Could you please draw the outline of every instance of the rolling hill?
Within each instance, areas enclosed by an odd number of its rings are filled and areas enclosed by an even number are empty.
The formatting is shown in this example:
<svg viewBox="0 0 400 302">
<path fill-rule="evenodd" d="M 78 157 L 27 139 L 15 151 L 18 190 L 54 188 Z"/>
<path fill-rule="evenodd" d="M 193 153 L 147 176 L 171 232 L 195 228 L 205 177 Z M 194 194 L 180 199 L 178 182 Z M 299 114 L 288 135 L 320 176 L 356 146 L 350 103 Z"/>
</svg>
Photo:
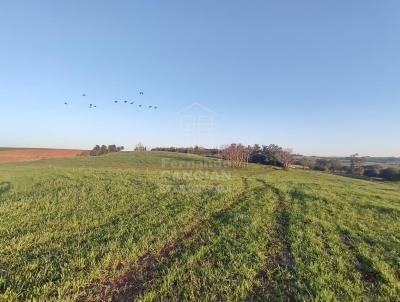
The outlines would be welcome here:
<svg viewBox="0 0 400 302">
<path fill-rule="evenodd" d="M 32 162 L 0 164 L 0 301 L 7 301 L 219 301 L 296 301 L 307 300 L 330 301 L 395 301 L 400 296 L 400 184 L 360 180 L 311 171 L 286 171 L 265 166 L 253 165 L 240 169 L 233 168 L 224 162 L 198 156 L 164 152 L 122 152 L 104 156 L 49 159 Z"/>
</svg>

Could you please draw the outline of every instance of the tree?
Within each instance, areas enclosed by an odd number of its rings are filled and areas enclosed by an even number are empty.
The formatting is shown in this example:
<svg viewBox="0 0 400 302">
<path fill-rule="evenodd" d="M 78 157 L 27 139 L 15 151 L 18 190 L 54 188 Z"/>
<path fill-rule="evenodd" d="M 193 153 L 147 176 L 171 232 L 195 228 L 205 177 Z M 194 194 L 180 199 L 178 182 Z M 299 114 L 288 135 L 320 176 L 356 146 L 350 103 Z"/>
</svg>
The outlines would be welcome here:
<svg viewBox="0 0 400 302">
<path fill-rule="evenodd" d="M 307 168 L 310 169 L 313 167 L 313 161 L 310 159 L 304 156 L 300 158 L 299 163 L 302 167 L 303 165 L 303 169 Z"/>
<path fill-rule="evenodd" d="M 249 150 L 241 144 L 231 144 L 231 145 L 223 149 L 221 153 L 223 159 L 228 160 L 231 162 L 234 167 L 239 167 L 244 165 L 248 163 L 250 154 Z"/>
<path fill-rule="evenodd" d="M 272 165 L 276 165 L 279 163 L 278 154 L 284 150 L 279 146 L 274 144 L 271 144 L 267 146 L 263 146 L 262 153 L 265 155 L 267 163 Z"/>
<path fill-rule="evenodd" d="M 363 164 L 365 161 L 365 159 L 361 157 L 360 158 L 358 153 L 356 153 L 350 156 L 350 165 L 351 173 L 354 175 L 362 175 L 364 170 L 363 165 Z"/>
<path fill-rule="evenodd" d="M 107 154 L 108 153 L 108 149 L 106 145 L 102 145 L 100 148 L 99 155 Z"/>
<path fill-rule="evenodd" d="M 266 157 L 263 153 L 261 147 L 257 144 L 256 144 L 252 147 L 248 147 L 250 153 L 249 156 L 249 162 L 256 163 L 265 163 L 266 159 Z"/>
<path fill-rule="evenodd" d="M 400 171 L 392 167 L 390 167 L 381 170 L 379 176 L 384 179 L 393 181 L 398 180 L 400 180 Z"/>
<path fill-rule="evenodd" d="M 146 147 L 141 143 L 139 142 L 135 147 L 134 151 L 146 151 Z"/>
<path fill-rule="evenodd" d="M 100 147 L 101 146 L 97 145 L 90 151 L 90 155 L 93 156 L 95 156 L 99 155 L 100 151 Z"/>
<path fill-rule="evenodd" d="M 117 152 L 118 151 L 116 146 L 114 143 L 113 145 L 109 145 L 108 148 L 108 152 Z"/>
<path fill-rule="evenodd" d="M 328 169 L 332 172 L 337 172 L 342 170 L 343 166 L 342 162 L 340 160 L 336 159 L 332 159 L 331 161 L 330 159 L 330 169 Z"/>
<path fill-rule="evenodd" d="M 294 161 L 294 157 L 293 153 L 291 149 L 285 149 L 276 153 L 276 157 L 279 162 L 283 167 L 284 169 L 288 169 L 290 166 Z"/>
<path fill-rule="evenodd" d="M 347 174 L 351 174 L 351 170 L 350 166 L 344 165 L 343 165 L 341 169 L 341 172 Z"/>
<path fill-rule="evenodd" d="M 207 151 L 206 153 L 206 149 L 203 148 L 196 145 L 190 150 L 189 149 L 189 153 L 195 154 L 198 155 L 206 155 Z"/>
<path fill-rule="evenodd" d="M 368 166 L 364 167 L 364 173 L 363 171 L 364 176 L 371 177 L 378 177 L 382 168 L 380 165 L 370 165 L 372 166 Z"/>
<path fill-rule="evenodd" d="M 327 171 L 331 170 L 331 163 L 330 161 L 326 159 L 321 159 L 321 158 L 316 160 L 315 169 L 315 170 L 322 171 Z"/>
<path fill-rule="evenodd" d="M 104 145 L 98 146 L 100 145 L 97 145 L 88 153 L 92 156 L 97 156 L 102 155 L 113 152 L 118 152 L 125 149 L 123 148 L 125 147 L 121 146 L 117 147 L 114 143 L 113 145 L 107 145 L 109 146 Z"/>
</svg>

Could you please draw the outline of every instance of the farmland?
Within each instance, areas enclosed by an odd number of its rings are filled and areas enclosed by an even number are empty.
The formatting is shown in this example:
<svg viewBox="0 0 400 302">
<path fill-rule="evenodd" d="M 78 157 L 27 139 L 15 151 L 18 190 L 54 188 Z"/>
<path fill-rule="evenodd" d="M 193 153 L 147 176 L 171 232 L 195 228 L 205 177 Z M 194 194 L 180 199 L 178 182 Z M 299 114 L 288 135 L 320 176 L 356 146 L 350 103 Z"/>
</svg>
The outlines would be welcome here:
<svg viewBox="0 0 400 302">
<path fill-rule="evenodd" d="M 329 301 L 396 301 L 400 294 L 400 186 L 399 182 L 376 182 L 332 175 L 313 171 L 291 170 L 287 171 L 267 166 L 251 165 L 244 168 L 233 168 L 219 160 L 167 152 L 122 152 L 103 156 L 47 159 L 33 162 L 8 163 L 0 165 L 0 301 L 186 301 L 297 301 L 306 300 Z"/>
<path fill-rule="evenodd" d="M 80 150 L 62 149 L 46 149 L 24 148 L 0 148 L 0 164 L 4 163 L 21 162 L 32 161 L 44 159 L 49 158 L 56 158 L 75 157 L 80 155 L 85 151 Z"/>
</svg>

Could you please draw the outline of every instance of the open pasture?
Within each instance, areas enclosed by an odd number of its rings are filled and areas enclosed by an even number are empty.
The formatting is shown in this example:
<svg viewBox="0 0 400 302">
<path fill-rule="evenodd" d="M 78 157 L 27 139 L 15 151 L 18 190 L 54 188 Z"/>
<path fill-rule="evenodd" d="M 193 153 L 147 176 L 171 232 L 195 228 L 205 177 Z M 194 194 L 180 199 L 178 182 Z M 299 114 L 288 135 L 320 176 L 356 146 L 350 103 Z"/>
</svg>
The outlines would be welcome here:
<svg viewBox="0 0 400 302">
<path fill-rule="evenodd" d="M 213 159 L 167 152 L 123 152 L 99 157 L 82 157 L 44 160 L 0 165 L 0 301 L 284 301 L 397 301 L 400 293 L 400 184 L 360 180 L 310 171 L 286 171 L 265 166 L 253 165 L 240 169 L 232 168 Z"/>
</svg>

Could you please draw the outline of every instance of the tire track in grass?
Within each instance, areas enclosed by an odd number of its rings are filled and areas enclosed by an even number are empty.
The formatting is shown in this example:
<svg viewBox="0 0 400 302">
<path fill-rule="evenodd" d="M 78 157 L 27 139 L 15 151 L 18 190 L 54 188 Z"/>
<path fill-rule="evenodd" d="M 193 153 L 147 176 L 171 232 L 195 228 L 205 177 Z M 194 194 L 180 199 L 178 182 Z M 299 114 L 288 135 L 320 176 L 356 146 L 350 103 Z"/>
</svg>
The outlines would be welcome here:
<svg viewBox="0 0 400 302">
<path fill-rule="evenodd" d="M 374 268 L 373 262 L 359 251 L 357 247 L 354 243 L 349 232 L 343 229 L 339 230 L 340 237 L 343 243 L 350 252 L 354 255 L 356 262 L 355 266 L 356 270 L 360 273 L 360 277 L 362 281 L 376 285 L 382 284 L 383 283 L 387 283 L 387 281 L 382 274 L 378 270 Z"/>
<path fill-rule="evenodd" d="M 211 226 L 215 224 L 213 220 L 220 220 L 219 218 L 230 211 L 244 200 L 249 191 L 249 185 L 247 179 L 243 177 L 243 187 L 235 196 L 230 203 L 228 203 L 216 212 L 210 213 L 207 217 L 202 219 L 187 231 L 183 232 L 175 239 L 164 244 L 161 248 L 156 251 L 147 253 L 140 257 L 131 268 L 117 278 L 110 280 L 99 280 L 100 288 L 99 292 L 93 297 L 89 294 L 88 296 L 81 297 L 76 300 L 80 302 L 87 301 L 131 301 L 143 294 L 146 289 L 153 284 L 156 279 L 160 277 L 160 273 L 157 268 L 162 264 L 168 267 L 177 259 L 170 258 L 171 253 L 186 243 L 186 241 L 190 240 L 204 232 Z M 95 290 L 95 286 L 89 286 L 85 291 Z M 201 245 L 201 242 L 197 242 L 199 238 L 193 242 L 196 245 Z M 122 269 L 122 263 L 121 267 L 116 269 Z"/>
<path fill-rule="evenodd" d="M 276 197 L 274 213 L 275 221 L 274 223 L 275 227 L 272 233 L 271 241 L 269 241 L 266 248 L 265 263 L 264 267 L 259 272 L 256 278 L 257 282 L 251 293 L 247 296 L 246 301 L 266 301 L 270 300 L 295 301 L 296 291 L 295 280 L 296 282 L 296 269 L 295 260 L 291 250 L 290 235 L 290 216 L 284 193 L 277 188 L 267 183 L 265 180 L 257 179 L 264 187 L 272 191 Z"/>
<path fill-rule="evenodd" d="M 201 300 L 216 301 L 243 301 L 246 295 L 245 289 L 254 277 L 254 270 L 260 262 L 259 251 L 256 246 L 262 247 L 266 239 L 263 218 L 268 217 L 272 214 L 272 207 L 266 203 L 263 197 L 267 190 L 264 186 L 252 186 L 251 190 L 243 197 L 243 202 L 239 203 L 228 211 L 219 211 L 215 212 L 209 226 L 205 232 L 191 242 L 186 242 L 171 254 L 175 260 L 165 268 L 160 278 L 139 297 L 138 301 L 197 301 Z"/>
<path fill-rule="evenodd" d="M 21 287 L 23 294 L 19 297 L 23 300 L 33 289 L 40 289 L 57 286 L 61 287 L 63 283 L 68 275 L 64 275 L 59 271 L 58 266 L 67 267 L 79 257 L 84 261 L 84 268 L 80 269 L 80 273 L 90 276 L 90 274 L 106 256 L 114 250 L 113 243 L 118 242 L 118 246 L 122 248 L 126 247 L 126 240 L 129 226 L 143 225 L 153 215 L 149 215 L 154 207 L 154 203 L 149 199 L 144 200 L 137 197 L 141 202 L 141 206 L 138 212 L 130 212 L 131 207 L 114 209 L 95 214 L 106 219 L 99 219 L 89 224 L 82 224 L 82 228 L 71 229 L 71 233 L 61 228 L 60 237 L 56 231 L 57 237 L 47 237 L 49 242 L 40 240 L 33 241 L 29 249 L 26 249 L 16 252 L 12 249 L 8 249 L 5 259 L 0 259 L 0 267 L 3 262 L 5 268 L 8 268 L 5 277 L 6 283 L 12 285 L 7 288 L 17 292 Z M 17 263 L 28 263 L 33 259 L 41 264 L 35 267 L 35 271 L 32 273 L 42 277 L 32 278 L 28 281 L 26 277 L 24 284 L 19 283 L 15 280 L 21 280 L 21 274 L 18 273 L 20 269 Z M 158 198 L 162 201 L 158 205 L 168 205 L 175 201 L 175 197 L 171 200 L 165 199 L 163 191 L 154 193 L 153 189 L 152 199 Z M 160 228 L 165 220 L 157 214 L 156 223 L 151 225 L 147 230 L 152 230 Z M 186 211 L 184 207 L 180 207 L 178 212 L 173 212 L 173 216 L 179 218 Z M 72 296 L 76 293 L 75 289 L 72 289 L 62 296 Z M 19 261 L 11 260 L 9 255 L 18 256 Z M 49 293 L 47 297 L 49 299 L 54 297 L 55 293 Z M 56 239 L 58 245 L 52 244 L 51 239 Z M 147 189 L 142 191 L 150 195 L 151 191 Z M 124 223 L 129 218 L 130 223 L 127 227 Z M 209 194 L 211 200 L 213 195 Z M 125 200 L 130 200 L 129 196 Z M 161 236 L 157 238 L 165 238 Z"/>
</svg>

